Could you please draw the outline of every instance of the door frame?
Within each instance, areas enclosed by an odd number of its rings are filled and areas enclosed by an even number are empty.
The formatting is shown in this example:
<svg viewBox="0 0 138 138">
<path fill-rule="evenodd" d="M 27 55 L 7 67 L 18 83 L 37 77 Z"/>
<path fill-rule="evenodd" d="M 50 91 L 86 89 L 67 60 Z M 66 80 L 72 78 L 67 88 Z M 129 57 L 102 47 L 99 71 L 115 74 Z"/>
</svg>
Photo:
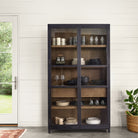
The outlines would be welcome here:
<svg viewBox="0 0 138 138">
<path fill-rule="evenodd" d="M 17 94 L 16 95 L 16 101 L 17 99 L 16 104 L 17 102 L 16 109 L 16 123 L 1 123 L 0 126 L 2 125 L 3 126 L 18 126 L 19 118 L 19 93 L 18 95 L 19 91 L 19 87 L 20 89 L 19 84 L 19 62 L 20 64 L 19 59 L 19 46 L 20 48 L 19 43 L 19 35 L 18 37 L 19 33 L 19 17 L 18 15 L 8 14 L 0 14 L 0 19 L 1 23 L 3 21 L 8 22 L 8 21 L 13 23 L 13 31 L 14 29 L 13 33 L 12 38 L 14 38 L 12 42 L 12 45 L 14 45 L 14 49 L 11 50 L 16 52 L 12 52 L 15 53 L 11 55 L 13 56 L 15 60 L 14 63 L 16 63 L 16 67 L 12 69 L 15 69 L 16 71 L 16 73 L 14 74 L 13 73 L 12 71 L 12 75 L 14 75 L 16 75 L 17 79 L 15 80 L 17 81 L 16 84 L 17 85 L 16 90 L 15 90 Z M 13 65 L 13 60 L 12 63 Z M 13 79 L 13 76 L 12 77 Z"/>
</svg>

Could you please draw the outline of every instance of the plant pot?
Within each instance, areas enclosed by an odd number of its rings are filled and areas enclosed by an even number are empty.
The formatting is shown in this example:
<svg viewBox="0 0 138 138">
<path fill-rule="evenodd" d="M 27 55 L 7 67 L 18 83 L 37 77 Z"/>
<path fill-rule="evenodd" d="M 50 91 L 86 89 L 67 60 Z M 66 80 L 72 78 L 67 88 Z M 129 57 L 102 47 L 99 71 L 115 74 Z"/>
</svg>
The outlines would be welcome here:
<svg viewBox="0 0 138 138">
<path fill-rule="evenodd" d="M 127 126 L 128 130 L 135 132 L 137 132 L 138 134 L 138 116 L 130 115 L 127 114 Z"/>
</svg>

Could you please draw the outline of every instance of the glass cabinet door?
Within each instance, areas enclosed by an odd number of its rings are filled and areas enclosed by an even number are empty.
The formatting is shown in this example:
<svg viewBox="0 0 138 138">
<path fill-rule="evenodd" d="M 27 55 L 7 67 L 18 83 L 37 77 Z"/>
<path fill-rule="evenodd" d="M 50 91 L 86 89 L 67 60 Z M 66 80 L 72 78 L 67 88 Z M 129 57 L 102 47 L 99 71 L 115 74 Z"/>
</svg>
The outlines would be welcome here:
<svg viewBox="0 0 138 138">
<path fill-rule="evenodd" d="M 81 29 L 81 62 L 80 60 L 81 68 L 81 121 L 83 125 L 99 125 L 106 124 L 107 122 L 107 110 L 106 106 L 107 96 L 106 91 L 107 84 L 106 80 L 107 76 L 107 65 L 106 58 L 107 60 L 106 52 L 107 36 L 106 29 L 100 28 L 85 28 Z"/>
<path fill-rule="evenodd" d="M 78 124 L 78 120 L 77 105 L 78 105 L 77 100 L 78 100 L 77 93 L 77 78 L 78 74 L 77 69 L 77 29 L 67 29 L 61 28 L 59 29 L 57 28 L 51 30 L 51 105 L 51 116 L 52 124 L 55 125 L 76 125 Z"/>
</svg>

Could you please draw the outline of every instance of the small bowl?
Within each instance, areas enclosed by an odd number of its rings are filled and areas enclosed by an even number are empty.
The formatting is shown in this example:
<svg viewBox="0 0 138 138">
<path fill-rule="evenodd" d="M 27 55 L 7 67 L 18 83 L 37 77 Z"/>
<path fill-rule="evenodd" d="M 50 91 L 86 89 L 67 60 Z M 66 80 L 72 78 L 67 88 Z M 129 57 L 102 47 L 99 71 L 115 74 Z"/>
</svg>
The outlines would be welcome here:
<svg viewBox="0 0 138 138">
<path fill-rule="evenodd" d="M 67 101 L 56 101 L 56 105 L 59 106 L 68 106 L 69 104 L 69 102 Z"/>
</svg>

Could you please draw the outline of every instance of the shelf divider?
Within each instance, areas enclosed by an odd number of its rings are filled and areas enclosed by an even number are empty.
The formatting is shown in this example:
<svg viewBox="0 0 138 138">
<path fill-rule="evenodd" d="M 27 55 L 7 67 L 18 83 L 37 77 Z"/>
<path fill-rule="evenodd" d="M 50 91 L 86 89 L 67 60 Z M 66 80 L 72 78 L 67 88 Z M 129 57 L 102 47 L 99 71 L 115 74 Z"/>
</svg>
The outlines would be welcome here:
<svg viewBox="0 0 138 138">
<path fill-rule="evenodd" d="M 106 65 L 81 65 L 81 68 L 106 68 L 108 66 Z"/>
<path fill-rule="evenodd" d="M 81 45 L 81 48 L 106 48 L 106 45 Z"/>
<path fill-rule="evenodd" d="M 109 86 L 105 85 L 81 85 L 81 88 L 107 88 Z"/>
<path fill-rule="evenodd" d="M 86 105 L 88 106 L 85 105 L 80 107 L 82 108 L 80 109 L 106 109 L 108 107 L 104 106 L 94 106 Z"/>
<path fill-rule="evenodd" d="M 77 46 L 75 45 L 52 45 L 51 48 L 77 48 Z"/>
<path fill-rule="evenodd" d="M 51 109 L 77 109 L 77 106 L 51 106 Z"/>
<path fill-rule="evenodd" d="M 52 68 L 77 68 L 77 65 L 52 65 Z"/>
<path fill-rule="evenodd" d="M 77 88 L 77 86 L 75 85 L 69 86 L 71 85 L 54 85 L 50 87 L 53 88 Z"/>
</svg>

